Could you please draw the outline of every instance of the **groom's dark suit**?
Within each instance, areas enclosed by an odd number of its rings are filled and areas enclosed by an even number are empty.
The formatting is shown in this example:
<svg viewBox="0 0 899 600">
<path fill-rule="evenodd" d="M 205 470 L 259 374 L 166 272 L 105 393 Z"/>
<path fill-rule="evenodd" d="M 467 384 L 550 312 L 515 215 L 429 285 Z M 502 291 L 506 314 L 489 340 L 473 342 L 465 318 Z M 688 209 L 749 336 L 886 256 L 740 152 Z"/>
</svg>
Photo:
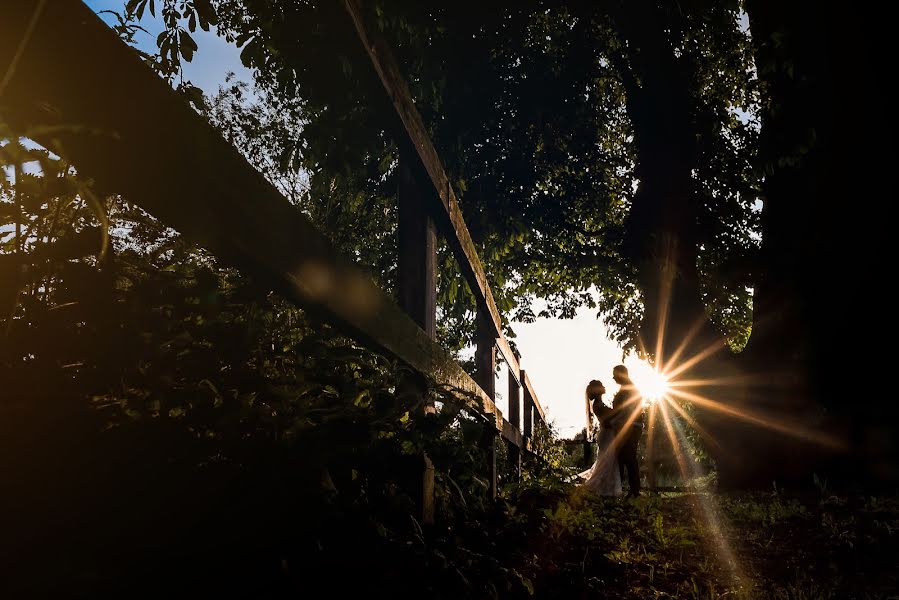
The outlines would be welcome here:
<svg viewBox="0 0 899 600">
<path fill-rule="evenodd" d="M 634 496 L 639 495 L 640 487 L 640 477 L 637 451 L 639 440 L 643 430 L 642 408 L 640 394 L 633 385 L 623 385 L 613 398 L 612 406 L 614 411 L 618 413 L 616 420 L 623 428 L 635 410 L 640 412 L 625 431 L 619 432 L 621 443 L 618 454 L 618 460 L 621 479 L 624 480 L 626 468 L 629 485 L 629 495 Z"/>
</svg>

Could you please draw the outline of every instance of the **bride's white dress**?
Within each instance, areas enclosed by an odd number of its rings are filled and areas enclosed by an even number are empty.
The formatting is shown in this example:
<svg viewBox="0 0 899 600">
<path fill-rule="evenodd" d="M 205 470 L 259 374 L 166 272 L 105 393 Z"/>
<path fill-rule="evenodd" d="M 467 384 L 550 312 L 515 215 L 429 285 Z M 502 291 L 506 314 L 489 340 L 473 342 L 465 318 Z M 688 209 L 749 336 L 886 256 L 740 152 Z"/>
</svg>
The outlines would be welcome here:
<svg viewBox="0 0 899 600">
<path fill-rule="evenodd" d="M 623 492 L 616 452 L 613 443 L 615 436 L 615 428 L 601 425 L 598 439 L 596 460 L 591 468 L 578 475 L 585 480 L 581 485 L 602 496 L 620 496 Z"/>
</svg>

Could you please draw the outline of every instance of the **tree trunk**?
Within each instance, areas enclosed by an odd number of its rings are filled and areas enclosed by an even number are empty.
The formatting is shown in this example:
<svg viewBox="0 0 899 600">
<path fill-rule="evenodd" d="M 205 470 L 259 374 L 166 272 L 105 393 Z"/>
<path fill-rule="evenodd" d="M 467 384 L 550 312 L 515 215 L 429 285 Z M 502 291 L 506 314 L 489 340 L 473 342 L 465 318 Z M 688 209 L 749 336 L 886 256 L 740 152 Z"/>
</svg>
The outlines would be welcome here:
<svg viewBox="0 0 899 600">
<path fill-rule="evenodd" d="M 788 399 L 801 403 L 805 381 L 796 348 L 808 339 L 801 303 L 776 301 L 766 326 L 783 331 L 797 346 L 792 348 L 774 341 L 773 348 L 736 357 L 731 355 L 720 332 L 710 323 L 701 292 L 697 264 L 697 223 L 699 208 L 693 188 L 693 171 L 697 165 L 697 132 L 690 65 L 685 57 L 677 57 L 666 33 L 672 24 L 657 4 L 649 2 L 630 2 L 612 9 L 614 25 L 628 45 L 618 64 L 626 88 L 628 113 L 633 125 L 638 159 L 636 173 L 639 183 L 628 220 L 625 252 L 638 268 L 638 277 L 644 296 L 644 317 L 641 326 L 641 343 L 663 369 L 676 366 L 697 355 L 707 356 L 678 377 L 682 379 L 742 379 L 746 373 L 765 373 L 750 386 L 736 385 L 707 386 L 695 391 L 732 412 L 723 412 L 701 405 L 695 405 L 698 420 L 717 442 L 715 455 L 722 484 L 732 487 L 770 485 L 772 479 L 799 478 L 808 468 L 805 460 L 795 465 L 776 457 L 797 443 L 786 435 L 737 418 L 732 411 L 746 411 L 779 424 L 792 420 L 807 422 L 807 411 L 785 410 Z M 766 220 L 766 231 L 774 232 L 766 246 L 773 269 L 766 271 L 765 288 L 790 296 L 795 280 L 794 258 L 779 259 L 804 242 L 791 236 L 801 212 L 787 209 L 781 219 Z M 763 293 L 759 304 L 764 314 L 768 295 Z M 752 358 L 763 355 L 768 363 L 756 364 Z M 756 328 L 764 330 L 766 319 L 758 319 Z M 785 380 L 774 373 L 791 373 Z"/>
<path fill-rule="evenodd" d="M 626 109 L 633 125 L 637 152 L 636 176 L 639 182 L 628 219 L 624 251 L 638 268 L 638 276 L 644 296 L 644 316 L 640 330 L 641 345 L 656 358 L 657 364 L 664 365 L 684 340 L 691 338 L 686 354 L 724 340 L 708 320 L 701 295 L 697 267 L 697 208 L 693 188 L 692 173 L 696 165 L 697 149 L 690 86 L 689 64 L 676 56 L 666 33 L 666 18 L 655 3 L 636 1 L 613 6 L 610 15 L 619 34 L 627 43 L 625 55 L 617 58 L 626 91 Z"/>
<path fill-rule="evenodd" d="M 808 468 L 828 471 L 847 480 L 887 483 L 898 481 L 896 433 L 890 402 L 854 353 L 886 354 L 885 319 L 889 314 L 884 295 L 875 291 L 883 274 L 862 265 L 883 259 L 886 217 L 878 177 L 889 168 L 886 154 L 869 151 L 880 146 L 892 121 L 883 117 L 886 95 L 878 86 L 888 54 L 881 47 L 889 38 L 877 30 L 893 20 L 881 14 L 866 21 L 864 10 L 844 12 L 810 2 L 774 3 L 751 0 L 747 2 L 757 67 L 764 92 L 759 163 L 764 170 L 763 249 L 755 295 L 753 333 L 744 358 L 753 371 L 761 373 L 789 373 L 765 391 L 786 411 L 847 444 L 838 453 L 816 450 L 806 455 Z M 837 382 L 850 379 L 855 389 L 847 390 Z"/>
</svg>

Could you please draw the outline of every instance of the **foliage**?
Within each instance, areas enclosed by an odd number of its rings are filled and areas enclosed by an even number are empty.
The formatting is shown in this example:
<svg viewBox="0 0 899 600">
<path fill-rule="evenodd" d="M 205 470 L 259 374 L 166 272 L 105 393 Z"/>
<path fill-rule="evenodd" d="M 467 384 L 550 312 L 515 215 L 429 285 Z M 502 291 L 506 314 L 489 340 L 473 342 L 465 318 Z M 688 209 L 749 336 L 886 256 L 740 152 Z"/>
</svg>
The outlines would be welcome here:
<svg viewBox="0 0 899 600">
<path fill-rule="evenodd" d="M 638 156 L 624 82 L 640 76 L 621 53 L 625 43 L 601 10 L 586 11 L 548 0 L 477 8 L 479 19 L 472 21 L 469 2 L 438 7 L 412 2 L 374 4 L 370 19 L 388 38 L 406 72 L 413 94 L 452 180 L 489 277 L 500 312 L 509 319 L 532 320 L 531 303 L 537 296 L 548 300 L 547 315 L 572 316 L 579 305 L 596 306 L 618 340 L 633 348 L 643 308 L 634 268 L 620 251 L 625 222 L 636 185 L 634 169 Z M 290 107 L 302 116 L 302 128 L 294 128 L 269 151 L 281 170 L 308 177 L 308 207 L 324 208 L 338 220 L 360 208 L 375 225 L 396 206 L 396 167 L 402 135 L 387 99 L 341 3 L 315 2 L 280 6 L 224 0 L 214 5 L 219 34 L 240 46 L 243 64 L 255 69 L 257 88 L 266 107 Z M 748 36 L 740 27 L 735 6 L 710 5 L 667 14 L 675 52 L 690 68 L 694 127 L 700 146 L 694 189 L 700 207 L 700 267 L 705 283 L 705 300 L 715 320 L 739 348 L 745 343 L 750 319 L 747 268 L 757 243 L 757 214 L 752 210 L 756 187 L 749 159 L 758 127 L 737 118 L 735 110 L 752 111 L 757 102 Z M 453 350 L 471 341 L 474 305 L 466 286 L 460 286 L 451 255 L 444 248 L 440 258 L 441 339 Z M 191 55 L 177 51 L 185 27 L 200 18 L 200 3 L 166 1 L 166 28 L 158 42 L 168 73 Z M 389 255 L 392 225 L 361 232 L 355 239 L 338 236 L 342 247 L 389 280 L 390 267 L 372 257 Z M 149 0 L 130 0 L 125 20 L 134 23 Z M 589 292 L 595 286 L 600 292 L 598 299 Z"/>
<path fill-rule="evenodd" d="M 190 62 L 199 47 L 191 35 L 199 27 L 205 31 L 218 24 L 218 17 L 211 0 L 158 0 L 123 0 L 123 12 L 108 11 L 116 17 L 117 21 L 113 28 L 123 40 L 130 44 L 134 44 L 137 31 L 148 32 L 138 24 L 146 12 L 156 18 L 157 7 L 164 26 L 156 38 L 158 53 L 149 53 L 138 50 L 144 63 L 171 84 L 199 109 L 205 106 L 203 92 L 189 81 L 184 79 L 182 60 Z"/>
</svg>

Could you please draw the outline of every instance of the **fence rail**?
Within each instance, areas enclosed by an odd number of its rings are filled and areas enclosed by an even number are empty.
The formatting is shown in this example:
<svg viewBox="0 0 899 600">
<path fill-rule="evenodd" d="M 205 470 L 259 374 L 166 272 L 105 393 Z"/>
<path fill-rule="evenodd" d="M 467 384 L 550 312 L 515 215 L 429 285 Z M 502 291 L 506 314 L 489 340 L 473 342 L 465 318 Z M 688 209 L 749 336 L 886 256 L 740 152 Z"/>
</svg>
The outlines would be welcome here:
<svg viewBox="0 0 899 600">
<path fill-rule="evenodd" d="M 104 193 L 120 193 L 224 261 L 260 279 L 376 350 L 396 358 L 440 384 L 460 390 L 459 399 L 466 407 L 487 414 L 490 429 L 508 442 L 512 460 L 520 460 L 520 451 L 530 449 L 535 423 L 546 418 L 530 380 L 504 336 L 492 293 L 452 188 L 395 60 L 381 35 L 368 29 L 360 1 L 346 0 L 347 10 L 404 125 L 419 162 L 400 156 L 403 167 L 411 170 L 405 191 L 401 182 L 400 229 L 402 256 L 400 296 L 402 308 L 345 257 L 255 169 L 201 117 L 79 0 L 55 0 L 46 3 L 12 2 L 5 6 L 0 29 L 0 75 L 9 74 L 0 93 L 0 113 L 13 127 L 68 159 Z M 479 330 L 476 379 L 468 375 L 434 340 L 435 301 L 431 223 L 446 238 L 477 301 Z M 509 420 L 495 405 L 496 350 L 509 365 Z M 497 476 L 493 452 L 491 482 L 495 494 Z M 434 190 L 422 190 L 414 180 L 430 181 Z M 414 170 L 424 168 L 426 178 Z"/>
</svg>

